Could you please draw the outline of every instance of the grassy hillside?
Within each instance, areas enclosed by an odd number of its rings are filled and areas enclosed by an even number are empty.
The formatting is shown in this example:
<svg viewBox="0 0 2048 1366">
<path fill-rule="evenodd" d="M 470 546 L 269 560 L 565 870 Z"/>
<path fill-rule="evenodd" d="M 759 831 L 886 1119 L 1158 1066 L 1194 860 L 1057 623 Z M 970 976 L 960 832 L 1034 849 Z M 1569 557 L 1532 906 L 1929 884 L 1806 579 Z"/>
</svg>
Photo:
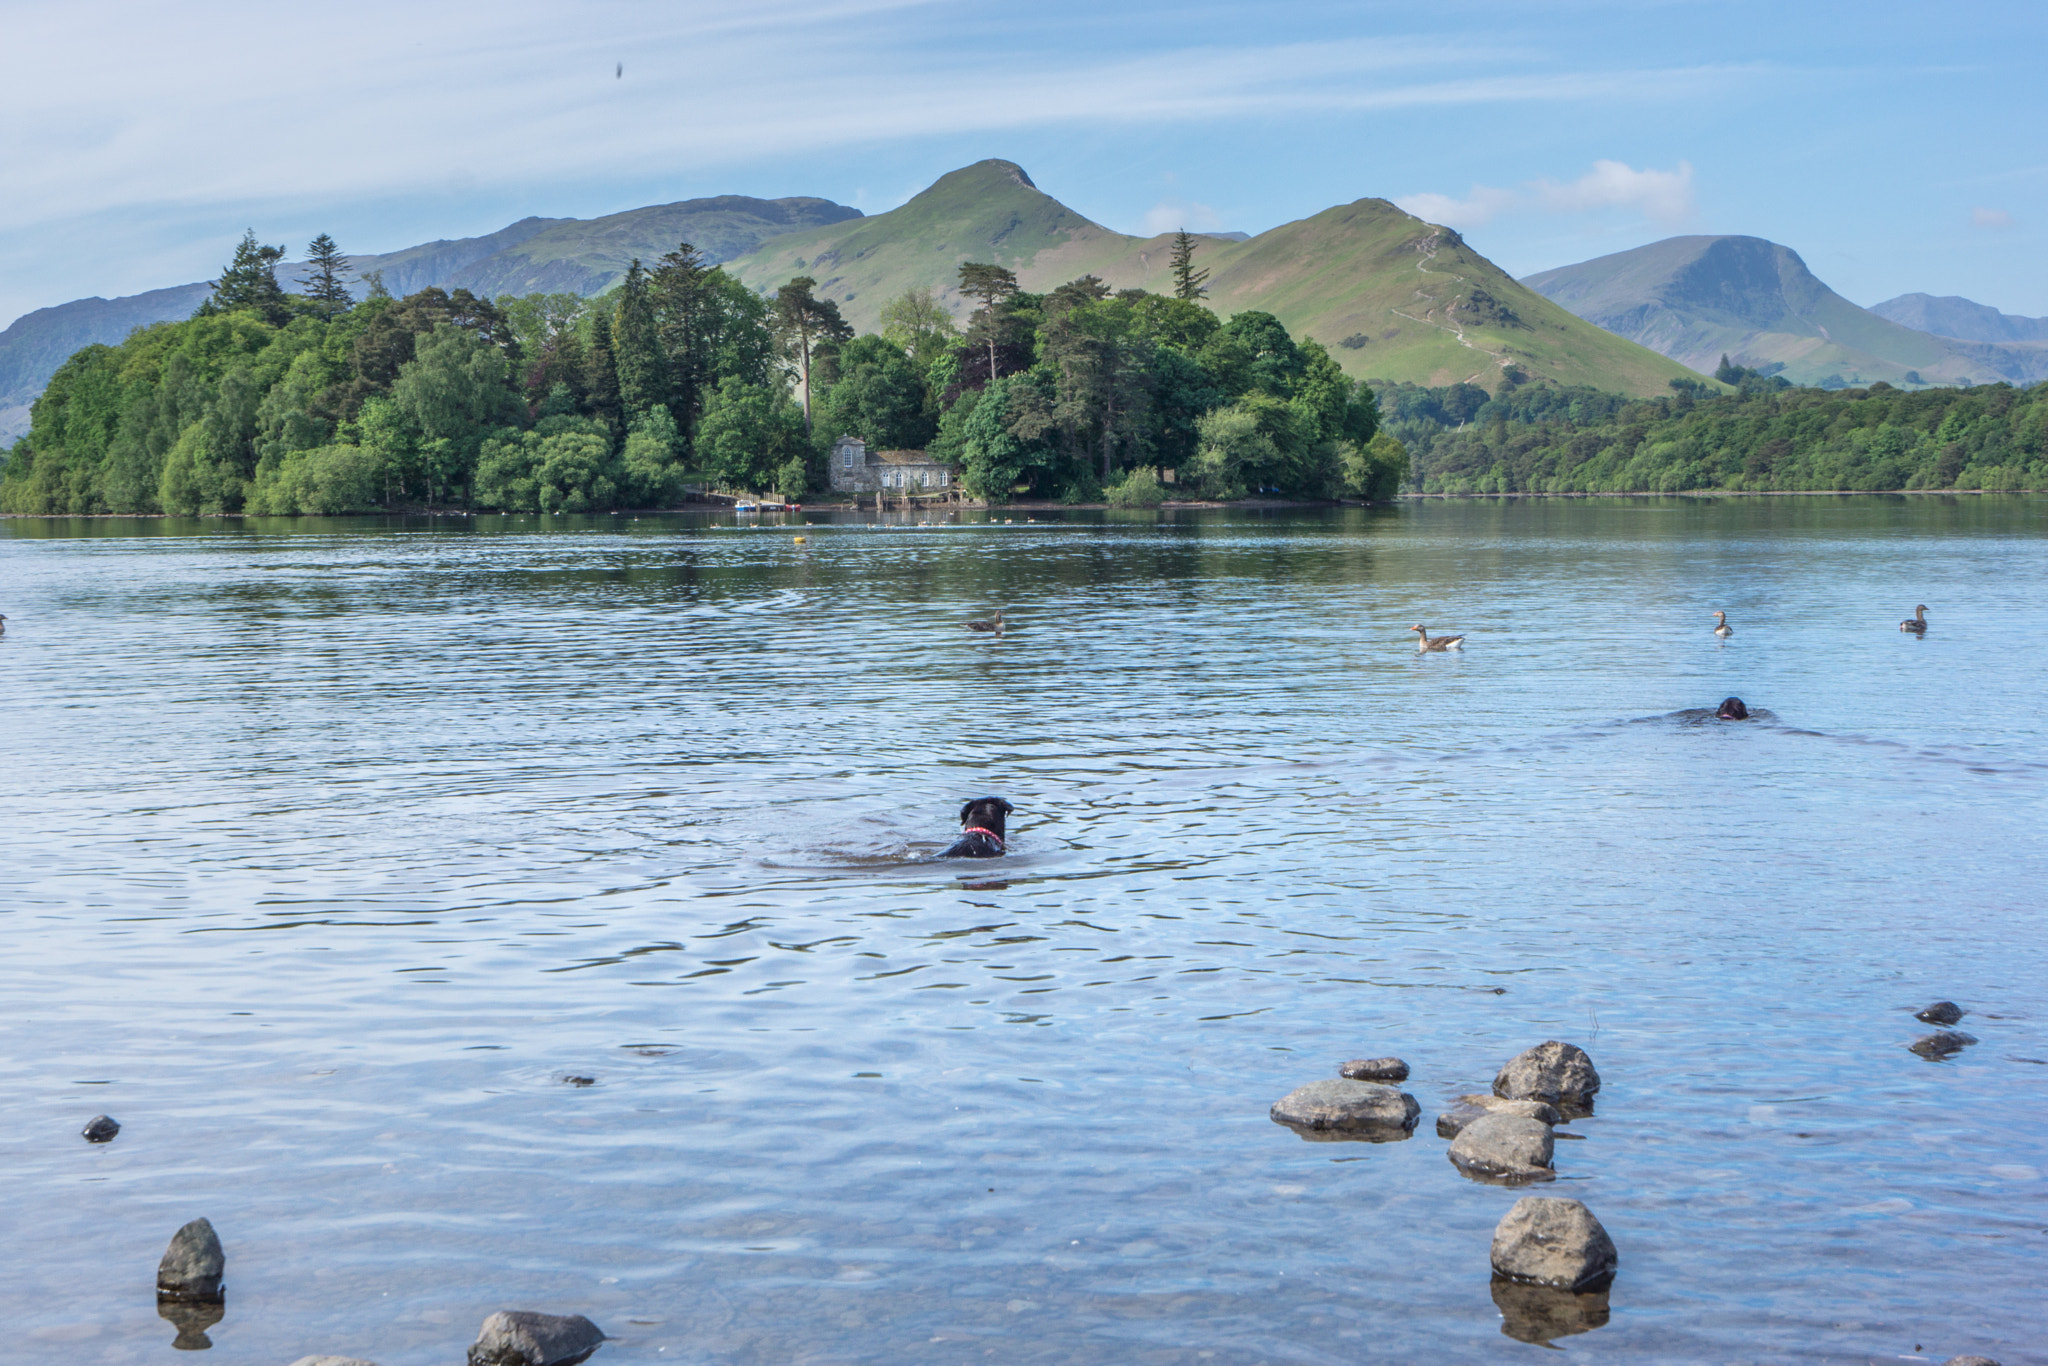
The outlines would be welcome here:
<svg viewBox="0 0 2048 1366">
<path fill-rule="evenodd" d="M 1796 252 L 1760 238 L 1693 236 L 1676 238 L 1529 276 L 1522 282 L 1583 318 L 1706 374 L 1714 370 L 1723 354 L 1748 367 L 1781 366 L 1784 376 L 1798 384 L 1887 382 L 1944 384 L 1999 378 L 2025 383 L 2048 377 L 2048 346 L 1954 341 L 1909 328 L 1854 305 L 1813 276 Z"/>
<path fill-rule="evenodd" d="M 1598 329 L 1520 285 L 1465 245 L 1455 233 L 1423 223 L 1382 200 L 1366 198 L 1240 241 L 1203 237 L 1196 264 L 1211 271 L 1209 303 L 1221 314 L 1257 309 L 1276 314 L 1293 334 L 1322 340 L 1351 376 L 1443 385 L 1468 380 L 1494 388 L 1504 366 L 1514 365 L 1532 377 L 1640 394 L 1666 392 L 1669 378 L 1691 376 L 1682 366 Z M 1025 287 L 1039 291 L 1091 272 L 1114 286 L 1170 292 L 1170 235 L 1146 239 L 1111 232 L 1045 195 L 1013 163 L 991 160 L 951 173 L 898 209 L 861 220 L 773 239 L 728 267 L 755 288 L 770 289 L 799 273 L 811 275 L 859 329 L 874 330 L 883 304 L 914 285 L 933 288 L 960 314 L 968 307 L 952 290 L 960 263 L 991 259 L 1016 271 Z"/>
</svg>

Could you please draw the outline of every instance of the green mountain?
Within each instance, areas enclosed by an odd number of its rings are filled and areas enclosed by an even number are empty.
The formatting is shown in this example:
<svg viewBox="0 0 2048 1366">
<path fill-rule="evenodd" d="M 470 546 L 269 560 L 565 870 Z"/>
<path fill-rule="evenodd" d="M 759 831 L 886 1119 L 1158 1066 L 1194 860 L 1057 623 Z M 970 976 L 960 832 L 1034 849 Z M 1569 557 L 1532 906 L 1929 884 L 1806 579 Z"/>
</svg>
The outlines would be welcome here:
<svg viewBox="0 0 2048 1366">
<path fill-rule="evenodd" d="M 1523 283 L 1589 321 L 1704 373 L 1712 373 L 1723 353 L 1741 365 L 1760 368 L 1776 364 L 1788 380 L 1801 384 L 1874 382 L 1947 384 L 2004 379 L 2026 384 L 2048 377 L 2048 344 L 1972 342 L 1930 335 L 1858 307 L 1819 281 L 1792 249 L 1751 236 L 1683 236 L 1525 277 Z"/>
<path fill-rule="evenodd" d="M 1871 306 L 1869 312 L 1915 330 L 1957 339 L 1997 343 L 2048 341 L 2048 318 L 2033 318 L 2005 314 L 1999 310 L 1958 296 L 1932 296 L 1922 293 L 1911 293 Z"/>
<path fill-rule="evenodd" d="M 1467 379 L 1493 389 L 1510 364 L 1535 377 L 1638 394 L 1668 393 L 1667 380 L 1689 375 L 1683 367 L 1592 327 L 1518 283 L 1469 248 L 1455 232 L 1416 219 L 1383 200 L 1363 199 L 1243 240 L 1202 237 L 1195 264 L 1209 270 L 1209 303 L 1221 314 L 1257 309 L 1275 313 L 1293 334 L 1321 340 L 1353 376 L 1445 385 Z M 957 266 L 968 260 L 993 261 L 1014 270 L 1027 289 L 1042 290 L 1091 272 L 1115 287 L 1170 291 L 1171 234 L 1142 239 L 1105 229 L 1040 191 L 1020 166 L 990 159 L 948 174 L 895 211 L 771 239 L 727 268 L 762 291 L 805 273 L 861 330 L 874 330 L 885 302 L 912 287 L 930 287 L 961 316 L 970 307 L 955 291 Z"/>
<path fill-rule="evenodd" d="M 809 196 L 766 201 L 742 196 L 718 196 L 636 209 L 591 220 L 529 217 L 486 236 L 430 242 L 385 254 L 352 257 L 351 274 L 361 293 L 361 276 L 380 271 L 386 288 L 401 296 L 432 286 L 463 287 L 485 297 L 536 292 L 597 293 L 614 282 L 636 256 L 649 263 L 687 239 L 715 263 L 745 253 L 772 235 L 861 217 L 858 210 Z M 24 314 L 0 334 L 0 446 L 27 430 L 30 406 L 61 362 L 84 345 L 118 343 L 137 327 L 189 316 L 211 291 L 200 282 L 121 298 L 80 300 Z M 291 289 L 302 267 L 286 262 L 278 275 Z"/>
</svg>

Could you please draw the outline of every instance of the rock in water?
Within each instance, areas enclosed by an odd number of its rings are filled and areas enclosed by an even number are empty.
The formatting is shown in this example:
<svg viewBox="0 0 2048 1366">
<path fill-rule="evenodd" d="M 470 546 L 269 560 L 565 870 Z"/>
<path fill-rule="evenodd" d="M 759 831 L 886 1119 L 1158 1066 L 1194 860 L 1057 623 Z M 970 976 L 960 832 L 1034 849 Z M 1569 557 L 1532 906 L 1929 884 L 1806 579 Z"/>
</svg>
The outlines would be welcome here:
<svg viewBox="0 0 2048 1366">
<path fill-rule="evenodd" d="M 1357 1059 L 1345 1062 L 1340 1068 L 1340 1076 L 1347 1079 L 1392 1083 L 1397 1083 L 1408 1079 L 1410 1072 L 1409 1066 L 1401 1059 L 1394 1057 L 1373 1059 Z"/>
<path fill-rule="evenodd" d="M 1491 1247 L 1492 1268 L 1497 1275 L 1515 1282 L 1573 1291 L 1605 1289 L 1619 1264 L 1617 1250 L 1601 1224 L 1583 1204 L 1573 1199 L 1529 1196 L 1521 1198 L 1498 1224 Z"/>
<path fill-rule="evenodd" d="M 1532 1099 L 1547 1102 L 1567 1113 L 1589 1113 L 1602 1082 L 1588 1055 L 1576 1046 L 1550 1040 L 1524 1052 L 1505 1064 L 1492 1085 L 1493 1095 L 1505 1099 Z"/>
<path fill-rule="evenodd" d="M 1517 1341 L 1545 1345 L 1558 1338 L 1592 1331 L 1609 1323 L 1610 1311 L 1607 1291 L 1578 1293 L 1542 1286 L 1519 1283 L 1496 1277 L 1491 1282 L 1491 1295 L 1502 1318 L 1501 1333 Z"/>
<path fill-rule="evenodd" d="M 1436 1131 L 1440 1137 L 1454 1140 L 1467 1125 L 1488 1114 L 1512 1114 L 1534 1119 L 1548 1125 L 1563 1123 L 1562 1117 L 1556 1109 L 1547 1103 L 1531 1100 L 1503 1100 L 1493 1095 L 1474 1095 L 1459 1096 L 1457 1106 L 1440 1114 L 1436 1122 Z"/>
<path fill-rule="evenodd" d="M 1939 1031 L 1933 1034 L 1922 1037 L 1909 1046 L 1910 1050 L 1923 1057 L 1936 1060 L 1947 1057 L 1979 1042 L 1976 1038 L 1965 1033 L 1949 1031 Z"/>
<path fill-rule="evenodd" d="M 1270 1116 L 1275 1121 L 1302 1130 L 1380 1141 L 1406 1138 L 1416 1124 L 1421 1109 L 1413 1097 L 1389 1086 L 1354 1080 L 1326 1080 L 1299 1087 L 1271 1107 Z"/>
<path fill-rule="evenodd" d="M 157 1275 L 157 1293 L 160 1300 L 215 1303 L 223 1300 L 224 1253 L 214 1229 L 207 1219 L 199 1218 L 182 1227 L 173 1238 L 160 1263 Z"/>
<path fill-rule="evenodd" d="M 1916 1019 L 1926 1023 L 1940 1025 L 1952 1025 L 1959 1022 L 1965 1013 L 1956 1003 L 1944 1000 L 1933 1003 L 1916 1013 Z"/>
<path fill-rule="evenodd" d="M 478 1338 L 468 1351 L 468 1366 L 572 1366 L 588 1358 L 605 1341 L 605 1334 L 584 1316 L 556 1316 L 523 1311 L 500 1311 L 489 1316 L 483 1323 Z"/>
<path fill-rule="evenodd" d="M 1466 1176 L 1487 1181 L 1516 1184 L 1555 1179 L 1552 1167 L 1554 1142 L 1551 1126 L 1535 1118 L 1510 1114 L 1487 1114 L 1466 1125 L 1449 1147 L 1448 1158 Z"/>
<path fill-rule="evenodd" d="M 90 1120 L 82 1131 L 82 1136 L 90 1143 L 105 1143 L 111 1141 L 119 1132 L 121 1127 L 118 1122 L 108 1115 L 99 1115 Z"/>
</svg>

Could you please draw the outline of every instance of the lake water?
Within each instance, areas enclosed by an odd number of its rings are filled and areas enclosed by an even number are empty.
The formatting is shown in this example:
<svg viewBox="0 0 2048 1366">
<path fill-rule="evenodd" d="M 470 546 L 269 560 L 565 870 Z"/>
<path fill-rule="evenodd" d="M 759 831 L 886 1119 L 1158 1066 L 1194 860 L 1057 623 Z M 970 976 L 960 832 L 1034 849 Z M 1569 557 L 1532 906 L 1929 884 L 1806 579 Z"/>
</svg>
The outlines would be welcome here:
<svg viewBox="0 0 2048 1366">
<path fill-rule="evenodd" d="M 10 1363 L 182 1362 L 152 1299 L 154 1264 L 178 1225 L 208 1215 L 227 1246 L 229 1297 L 207 1361 L 273 1366 L 325 1351 L 401 1366 L 453 1363 L 495 1308 L 588 1314 L 611 1335 L 602 1363 L 1325 1363 L 1543 1360 L 1489 1288 L 1490 1230 L 1521 1193 L 1461 1178 L 1432 1121 L 1518 1051 L 1552 1037 L 1587 1047 L 1606 1084 L 1536 1192 L 1585 1200 L 1621 1249 L 1606 1325 L 1554 1342 L 1584 1360 L 1682 1362 L 2048 1361 L 2048 962 L 2044 962 L 2048 499 L 2019 497 L 1411 502 L 1385 510 L 1040 514 L 878 530 L 866 520 L 746 531 L 716 518 L 0 522 L 0 761 L 7 775 L 0 1068 Z M 1403 1056 L 1423 1123 L 1406 1143 L 1309 1143 L 1266 1117 L 1271 1102 L 1355 1056 Z M 1012 854 L 996 866 L 933 863 L 962 800 L 988 791 L 1014 802 Z M 1947 996 L 1980 1043 L 1941 1063 L 1913 1055 L 1914 1009 Z M 1732 693 L 1774 717 L 1741 725 L 1673 718 Z M 1418 657 L 1409 625 L 1468 635 L 1463 655 Z M 994 641 L 959 625 L 1001 605 L 1013 629 Z M 104 1147 L 77 1134 L 100 1111 L 126 1126 Z M 1934 624 L 1924 640 L 1895 629 L 1923 601 Z"/>
</svg>

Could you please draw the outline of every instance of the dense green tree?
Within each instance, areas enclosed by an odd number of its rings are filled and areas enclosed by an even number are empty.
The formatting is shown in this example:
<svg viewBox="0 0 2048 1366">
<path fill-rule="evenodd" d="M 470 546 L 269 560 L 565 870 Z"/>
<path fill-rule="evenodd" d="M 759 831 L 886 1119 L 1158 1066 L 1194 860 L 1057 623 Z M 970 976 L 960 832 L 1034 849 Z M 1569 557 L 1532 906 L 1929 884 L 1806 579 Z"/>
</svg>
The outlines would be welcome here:
<svg viewBox="0 0 2048 1366">
<path fill-rule="evenodd" d="M 1207 269 L 1197 271 L 1192 267 L 1196 244 L 1192 236 L 1183 229 L 1176 232 L 1171 258 L 1171 270 L 1175 284 L 1175 297 L 1180 300 L 1192 302 L 1205 297 L 1207 293 L 1205 283 L 1210 273 Z"/>
<path fill-rule="evenodd" d="M 308 244 L 306 263 L 309 273 L 301 278 L 305 296 L 317 311 L 329 315 L 348 311 L 355 302 L 342 277 L 350 262 L 329 234 L 322 232 Z"/>
<path fill-rule="evenodd" d="M 724 380 L 708 402 L 699 429 L 695 452 L 700 465 L 718 487 L 757 493 L 778 487 L 779 478 L 790 461 L 809 462 L 811 445 L 802 412 L 781 383 L 755 384 L 732 378 Z"/>
<path fill-rule="evenodd" d="M 623 408 L 620 383 L 615 362 L 610 316 L 600 308 L 592 315 L 590 341 L 586 352 L 582 384 L 588 406 L 593 414 L 615 427 L 619 425 Z"/>
<path fill-rule="evenodd" d="M 428 503 L 449 500 L 465 495 L 484 440 L 498 427 L 514 424 L 525 414 L 513 387 L 509 360 L 501 350 L 475 331 L 445 322 L 419 341 L 415 358 L 403 365 L 391 391 L 391 402 L 417 435 Z"/>
<path fill-rule="evenodd" d="M 924 449 L 935 434 L 936 425 L 927 408 L 923 376 L 904 351 L 886 337 L 870 335 L 856 338 L 842 346 L 838 359 L 839 377 L 820 402 L 820 434 L 831 439 L 848 433 L 859 436 L 872 449 Z"/>
</svg>

